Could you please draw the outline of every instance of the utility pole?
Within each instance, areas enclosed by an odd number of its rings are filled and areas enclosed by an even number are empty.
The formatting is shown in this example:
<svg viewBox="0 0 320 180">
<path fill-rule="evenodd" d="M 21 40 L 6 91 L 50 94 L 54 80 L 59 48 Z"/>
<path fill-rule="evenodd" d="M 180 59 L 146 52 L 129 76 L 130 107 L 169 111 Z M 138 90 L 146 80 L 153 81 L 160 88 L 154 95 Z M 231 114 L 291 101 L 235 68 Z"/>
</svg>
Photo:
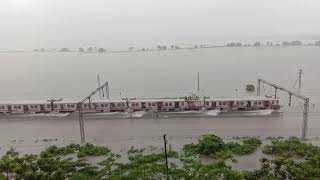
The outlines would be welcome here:
<svg viewBox="0 0 320 180">
<path fill-rule="evenodd" d="M 81 142 L 82 144 L 85 143 L 85 137 L 84 120 L 83 105 L 88 99 L 89 101 L 89 107 L 91 107 L 91 100 L 92 96 L 94 96 L 98 91 L 100 92 L 105 86 L 107 89 L 108 85 L 108 82 L 106 82 L 101 86 L 100 86 L 97 88 L 81 101 L 79 102 L 78 103 L 79 119 L 80 132 Z"/>
<path fill-rule="evenodd" d="M 287 89 L 283 87 L 267 81 L 262 79 L 258 79 L 258 83 L 257 94 L 259 97 L 260 93 L 260 87 L 261 83 L 267 84 L 268 85 L 274 88 L 275 88 L 275 96 L 277 90 L 281 90 L 289 94 L 289 104 L 291 104 L 291 96 L 294 96 L 303 100 L 304 102 L 303 119 L 302 128 L 302 132 L 301 136 L 302 140 L 306 140 L 307 128 L 308 121 L 309 105 L 309 98 L 306 97 L 300 94 L 293 91 Z"/>
<path fill-rule="evenodd" d="M 299 69 L 298 73 L 299 75 L 298 80 L 299 78 L 298 85 L 298 92 L 301 93 L 302 77 L 302 69 Z"/>
<path fill-rule="evenodd" d="M 169 174 L 168 161 L 167 146 L 166 134 L 163 135 L 164 143 L 165 156 L 166 170 L 167 180 L 169 180 Z"/>
<path fill-rule="evenodd" d="M 100 79 L 99 74 L 97 76 L 98 86 L 100 89 L 101 84 L 100 86 Z M 101 95 L 101 91 L 99 90 L 99 97 L 102 98 Z"/>
<path fill-rule="evenodd" d="M 200 91 L 200 75 L 198 71 L 197 76 L 197 90 L 199 94 Z"/>
</svg>

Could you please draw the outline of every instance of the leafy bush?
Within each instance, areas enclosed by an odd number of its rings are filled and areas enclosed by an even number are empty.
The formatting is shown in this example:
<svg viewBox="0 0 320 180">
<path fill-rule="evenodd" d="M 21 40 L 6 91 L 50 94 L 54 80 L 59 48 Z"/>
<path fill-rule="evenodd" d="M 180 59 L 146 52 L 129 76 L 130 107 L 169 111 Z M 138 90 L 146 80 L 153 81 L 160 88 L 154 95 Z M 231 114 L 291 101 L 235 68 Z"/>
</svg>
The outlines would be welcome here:
<svg viewBox="0 0 320 180">
<path fill-rule="evenodd" d="M 230 152 L 236 155 L 243 155 L 253 153 L 257 148 L 261 146 L 262 142 L 260 139 L 256 138 L 246 138 L 241 141 L 241 143 L 235 142 L 224 143 L 222 139 L 220 137 L 210 134 L 212 135 L 203 135 L 200 139 L 197 144 L 192 143 L 190 144 L 186 144 L 183 149 L 186 155 L 198 155 L 196 154 L 205 155 L 209 155 L 213 157 L 218 153 L 218 157 L 220 156 L 224 158 L 227 156 L 233 157 L 225 153 Z M 223 151 L 223 153 L 220 152 Z"/>
<path fill-rule="evenodd" d="M 308 144 L 303 142 L 299 139 L 296 137 L 292 137 L 286 140 L 276 139 L 272 140 L 271 145 L 266 145 L 263 149 L 263 153 L 274 155 L 276 155 L 286 157 L 298 156 L 299 157 L 308 157 L 316 155 L 320 155 L 320 148 L 311 144 Z"/>
<path fill-rule="evenodd" d="M 193 143 L 185 145 L 183 149 L 186 154 L 191 155 L 197 154 L 204 155 L 213 155 L 217 152 L 224 150 L 226 148 L 225 144 L 221 138 L 213 134 L 208 134 L 210 135 L 205 135 L 201 136 L 201 137 L 197 144 L 193 144 Z"/>
</svg>

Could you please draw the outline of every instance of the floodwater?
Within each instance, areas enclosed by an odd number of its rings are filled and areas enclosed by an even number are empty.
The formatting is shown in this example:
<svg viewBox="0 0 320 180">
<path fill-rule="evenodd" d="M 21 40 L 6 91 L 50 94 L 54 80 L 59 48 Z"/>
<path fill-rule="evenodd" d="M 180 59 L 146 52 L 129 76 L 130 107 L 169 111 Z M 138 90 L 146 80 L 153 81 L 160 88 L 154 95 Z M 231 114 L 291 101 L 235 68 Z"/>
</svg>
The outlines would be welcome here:
<svg viewBox="0 0 320 180">
<path fill-rule="evenodd" d="M 216 96 L 232 96 L 255 95 L 245 93 L 244 89 L 246 84 L 255 84 L 258 77 L 277 83 L 291 89 L 297 78 L 297 70 L 302 68 L 304 72 L 302 83 L 302 93 L 311 98 L 309 121 L 308 137 L 317 140 L 320 135 L 320 86 L 319 82 L 320 72 L 319 67 L 320 49 L 313 47 L 254 47 L 250 48 L 222 48 L 172 51 L 93 54 L 67 53 L 0 53 L 1 70 L 0 75 L 0 100 L 23 99 L 45 99 L 55 97 L 69 98 L 84 97 L 97 86 L 96 76 L 99 72 L 102 79 L 107 80 L 111 83 L 111 97 L 128 96 L 148 97 L 153 96 L 183 96 L 196 90 L 196 73 L 200 72 L 201 94 Z M 132 145 L 139 147 L 153 146 L 162 147 L 162 135 L 166 133 L 173 149 L 181 149 L 183 144 L 196 141 L 201 134 L 214 133 L 230 140 L 234 136 L 299 136 L 301 132 L 302 116 L 301 102 L 295 99 L 291 108 L 287 107 L 288 94 L 279 92 L 281 103 L 285 106 L 283 114 L 273 114 L 265 116 L 192 116 L 186 115 L 182 117 L 168 116 L 157 118 L 151 117 L 129 118 L 110 117 L 106 115 L 85 115 L 86 141 L 107 146 L 120 153 Z M 71 143 L 79 143 L 79 128 L 77 116 L 72 114 L 67 116 L 54 117 L 46 116 L 0 116 L 0 155 L 11 147 L 23 152 L 38 152 L 42 149 L 53 144 L 59 145 Z M 266 86 L 262 86 L 263 94 L 273 95 L 273 90 Z M 248 162 L 243 162 L 247 167 L 254 166 Z"/>
</svg>

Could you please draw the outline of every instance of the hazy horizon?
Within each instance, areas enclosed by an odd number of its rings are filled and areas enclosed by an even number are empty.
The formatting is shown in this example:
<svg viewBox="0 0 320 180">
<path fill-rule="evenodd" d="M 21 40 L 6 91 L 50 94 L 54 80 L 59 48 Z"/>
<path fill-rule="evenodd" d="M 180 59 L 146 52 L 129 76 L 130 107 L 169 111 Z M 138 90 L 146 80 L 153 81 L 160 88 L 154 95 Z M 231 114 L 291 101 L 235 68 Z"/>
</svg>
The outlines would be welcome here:
<svg viewBox="0 0 320 180">
<path fill-rule="evenodd" d="M 133 1 L 119 0 L 110 0 L 106 1 L 98 0 L 70 0 L 66 1 L 48 0 L 1 0 L 0 5 L 0 27 L 1 31 L 0 36 L 1 41 L 0 50 L 44 48 L 60 48 L 64 47 L 75 48 L 83 46 L 97 46 L 115 49 L 119 48 L 151 46 L 158 44 L 217 44 L 231 40 L 250 40 L 268 38 L 273 39 L 287 37 L 300 40 L 305 39 L 320 39 L 320 24 L 316 22 L 320 17 L 320 1 L 314 0 L 271 0 L 267 1 L 261 0 L 244 0 L 240 1 L 228 0 L 201 1 L 193 0 L 186 1 L 178 0 L 137 0 Z"/>
</svg>

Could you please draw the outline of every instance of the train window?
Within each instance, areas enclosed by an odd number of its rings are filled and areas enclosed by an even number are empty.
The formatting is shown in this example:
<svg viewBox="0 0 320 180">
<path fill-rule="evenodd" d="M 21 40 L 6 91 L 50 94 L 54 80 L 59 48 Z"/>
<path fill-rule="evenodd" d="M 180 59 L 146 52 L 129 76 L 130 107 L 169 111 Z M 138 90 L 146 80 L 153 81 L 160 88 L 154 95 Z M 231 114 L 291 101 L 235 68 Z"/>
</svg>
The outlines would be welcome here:
<svg viewBox="0 0 320 180">
<path fill-rule="evenodd" d="M 108 107 L 108 104 L 105 104 L 105 107 Z"/>
<path fill-rule="evenodd" d="M 242 100 L 241 105 L 244 105 L 244 102 Z"/>
<path fill-rule="evenodd" d="M 73 105 L 72 103 L 71 108 L 74 108 L 74 104 Z"/>
<path fill-rule="evenodd" d="M 70 108 L 70 104 L 68 104 L 67 107 Z"/>
<path fill-rule="evenodd" d="M 254 105 L 257 105 L 257 101 L 254 101 Z"/>
<path fill-rule="evenodd" d="M 272 104 L 275 104 L 274 100 L 273 102 L 272 100 Z"/>
<path fill-rule="evenodd" d="M 220 107 L 222 104 L 222 102 L 219 102 Z"/>
<path fill-rule="evenodd" d="M 38 108 L 37 104 L 36 106 L 35 104 L 34 108 Z"/>
<path fill-rule="evenodd" d="M 206 104 L 208 107 L 209 103 L 210 102 L 205 102 L 205 106 Z"/>
<path fill-rule="evenodd" d="M 104 104 L 100 104 L 101 107 L 104 107 Z"/>
<path fill-rule="evenodd" d="M 18 106 L 18 109 L 21 109 L 21 106 Z"/>
<path fill-rule="evenodd" d="M 155 106 L 155 103 L 152 103 L 152 106 Z"/>
<path fill-rule="evenodd" d="M 131 106 L 135 106 L 135 103 L 131 103 Z"/>
<path fill-rule="evenodd" d="M 58 108 L 58 105 L 56 104 L 55 103 L 54 108 Z"/>
<path fill-rule="evenodd" d="M 165 106 L 168 106 L 168 103 L 165 103 Z"/>
<path fill-rule="evenodd" d="M 223 102 L 223 105 L 226 105 L 226 102 Z"/>
<path fill-rule="evenodd" d="M 260 100 L 258 103 L 260 106 L 262 104 Z"/>
</svg>

